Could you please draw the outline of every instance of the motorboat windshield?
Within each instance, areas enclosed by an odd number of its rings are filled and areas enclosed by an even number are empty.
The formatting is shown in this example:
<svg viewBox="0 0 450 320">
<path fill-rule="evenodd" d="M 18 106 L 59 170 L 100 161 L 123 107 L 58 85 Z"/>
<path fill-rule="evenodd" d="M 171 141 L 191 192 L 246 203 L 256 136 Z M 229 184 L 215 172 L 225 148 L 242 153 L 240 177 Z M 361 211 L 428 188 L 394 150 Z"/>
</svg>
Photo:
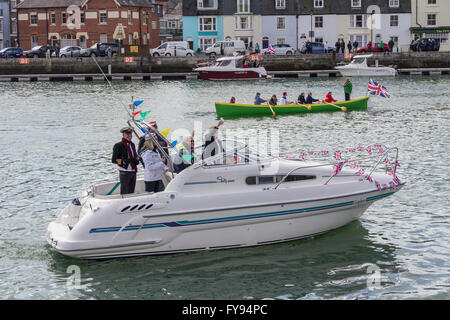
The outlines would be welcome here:
<svg viewBox="0 0 450 320">
<path fill-rule="evenodd" d="M 354 64 L 364 64 L 364 63 L 366 60 L 366 58 L 357 57 L 353 59 L 351 63 Z"/>
<path fill-rule="evenodd" d="M 238 164 L 246 164 L 264 162 L 272 161 L 273 157 L 269 156 L 251 148 L 247 144 L 234 140 L 221 140 L 217 139 L 206 148 L 203 146 L 195 148 L 196 160 L 194 163 L 194 168 L 205 166 L 231 165 Z M 214 153 L 210 152 L 215 149 Z"/>
<path fill-rule="evenodd" d="M 230 66 L 232 61 L 233 60 L 220 60 L 222 61 L 217 61 L 215 65 L 217 67 L 223 67 Z"/>
</svg>

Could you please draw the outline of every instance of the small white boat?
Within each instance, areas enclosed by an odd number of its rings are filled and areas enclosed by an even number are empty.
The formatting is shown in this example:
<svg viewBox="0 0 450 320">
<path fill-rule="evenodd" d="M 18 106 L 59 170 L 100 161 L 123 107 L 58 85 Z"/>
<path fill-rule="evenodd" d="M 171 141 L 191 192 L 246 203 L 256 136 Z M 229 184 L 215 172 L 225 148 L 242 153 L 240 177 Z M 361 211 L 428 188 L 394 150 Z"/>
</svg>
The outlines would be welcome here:
<svg viewBox="0 0 450 320">
<path fill-rule="evenodd" d="M 243 67 L 244 56 L 232 56 L 230 57 L 224 57 L 217 59 L 214 65 L 210 66 L 204 66 L 194 69 L 195 72 L 198 72 L 200 77 L 204 80 L 237 80 L 256 79 L 267 78 L 267 73 L 264 67 L 260 66 L 256 67 L 252 67 L 253 63 L 250 63 L 248 67 L 246 68 Z"/>
<path fill-rule="evenodd" d="M 99 259 L 147 255 L 168 254 L 195 251 L 237 248 L 270 244 L 310 237 L 343 226 L 360 217 L 372 203 L 395 193 L 403 184 L 397 180 L 396 184 L 392 183 L 397 163 L 393 169 L 394 174 L 376 170 L 391 149 L 377 156 L 378 161 L 371 168 L 370 174 L 363 176 L 354 173 L 346 161 L 337 173 L 336 164 L 295 160 L 261 155 L 240 142 L 215 140 L 222 151 L 202 161 L 200 149 L 195 163 L 177 175 L 169 174 L 165 182 L 165 190 L 157 193 L 146 193 L 143 180 L 138 180 L 135 193 L 120 196 L 117 181 L 94 185 L 81 196 L 73 200 L 47 228 L 47 241 L 57 251 L 65 255 L 87 259 Z"/>
<path fill-rule="evenodd" d="M 340 71 L 341 75 L 345 77 L 350 76 L 397 76 L 397 70 L 391 67 L 377 66 L 369 67 L 367 63 L 367 59 L 372 57 L 374 55 L 370 54 L 371 55 L 358 55 L 353 57 L 352 61 L 348 64 L 344 66 L 340 66 L 334 67 Z"/>
</svg>

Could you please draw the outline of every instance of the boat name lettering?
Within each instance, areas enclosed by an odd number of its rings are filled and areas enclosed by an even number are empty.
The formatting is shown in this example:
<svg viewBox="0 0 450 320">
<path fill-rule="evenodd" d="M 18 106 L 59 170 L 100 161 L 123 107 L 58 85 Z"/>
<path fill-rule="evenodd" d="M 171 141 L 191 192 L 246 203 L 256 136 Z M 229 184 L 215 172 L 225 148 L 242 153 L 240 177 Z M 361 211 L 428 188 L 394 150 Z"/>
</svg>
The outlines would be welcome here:
<svg viewBox="0 0 450 320">
<path fill-rule="evenodd" d="M 216 178 L 217 182 L 220 183 L 224 183 L 228 184 L 230 181 L 231 183 L 231 181 L 221 176 L 220 176 Z"/>
</svg>

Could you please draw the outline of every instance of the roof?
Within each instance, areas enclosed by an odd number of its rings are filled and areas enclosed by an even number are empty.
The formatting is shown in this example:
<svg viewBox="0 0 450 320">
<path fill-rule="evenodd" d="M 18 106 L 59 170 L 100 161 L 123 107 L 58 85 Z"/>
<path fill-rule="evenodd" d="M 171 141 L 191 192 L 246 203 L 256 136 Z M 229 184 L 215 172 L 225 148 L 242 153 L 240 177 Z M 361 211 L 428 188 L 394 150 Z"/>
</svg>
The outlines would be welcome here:
<svg viewBox="0 0 450 320">
<path fill-rule="evenodd" d="M 95 0 L 24 0 L 15 6 L 17 8 L 49 8 L 68 7 L 72 5 L 78 6 L 80 7 L 84 6 L 87 2 L 92 1 L 97 1 Z M 152 0 L 113 0 L 120 6 L 143 7 L 149 7 L 149 8 L 153 7 Z"/>
</svg>

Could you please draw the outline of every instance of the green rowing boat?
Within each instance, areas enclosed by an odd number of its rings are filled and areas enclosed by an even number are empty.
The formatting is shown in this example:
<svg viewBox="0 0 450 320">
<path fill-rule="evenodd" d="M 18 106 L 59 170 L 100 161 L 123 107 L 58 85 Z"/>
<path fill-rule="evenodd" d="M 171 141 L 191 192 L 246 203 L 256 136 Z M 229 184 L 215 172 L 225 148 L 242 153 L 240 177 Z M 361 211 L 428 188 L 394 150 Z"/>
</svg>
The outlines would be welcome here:
<svg viewBox="0 0 450 320">
<path fill-rule="evenodd" d="M 302 113 L 323 112 L 344 111 L 367 110 L 368 96 L 362 98 L 346 101 L 341 101 L 331 104 L 325 103 L 305 105 L 292 104 L 271 106 L 271 108 L 267 105 L 248 105 L 240 104 L 220 103 L 216 102 L 215 105 L 216 111 L 218 118 L 224 117 L 261 116 L 272 116 L 274 111 L 275 115 L 284 114 L 291 114 Z"/>
</svg>

